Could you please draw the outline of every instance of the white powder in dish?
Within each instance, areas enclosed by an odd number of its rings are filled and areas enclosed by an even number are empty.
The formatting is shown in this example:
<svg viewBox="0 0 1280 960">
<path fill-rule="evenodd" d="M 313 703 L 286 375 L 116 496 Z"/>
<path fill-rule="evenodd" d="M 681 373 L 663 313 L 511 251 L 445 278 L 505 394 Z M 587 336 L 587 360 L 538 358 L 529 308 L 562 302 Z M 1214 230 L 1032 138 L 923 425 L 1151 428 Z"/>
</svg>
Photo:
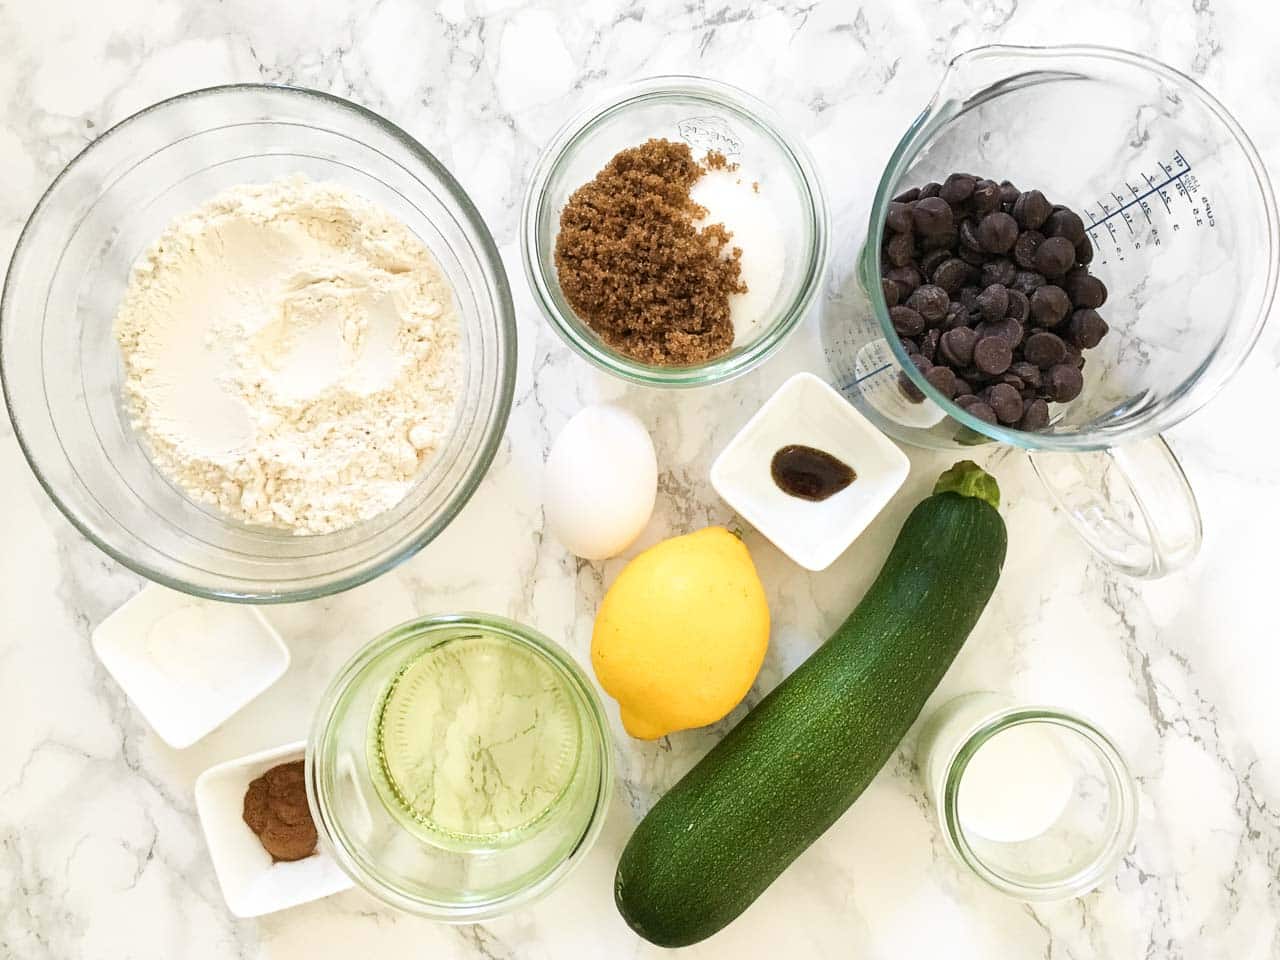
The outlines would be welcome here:
<svg viewBox="0 0 1280 960">
<path fill-rule="evenodd" d="M 373 517 L 398 503 L 451 429 L 462 380 L 461 334 L 451 287 L 424 244 L 397 217 L 340 185 L 295 177 L 232 188 L 171 223 L 135 266 L 114 324 L 124 363 L 124 397 L 135 427 L 146 440 L 156 465 L 195 500 L 216 505 L 236 520 L 316 534 L 335 531 Z"/>
<path fill-rule="evenodd" d="M 771 319 L 770 313 L 782 281 L 785 264 L 785 254 L 779 220 L 768 197 L 749 175 L 734 167 L 711 168 L 694 183 L 690 191 L 691 200 L 708 210 L 698 225 L 722 224 L 732 235 L 727 249 L 740 248 L 741 280 L 748 286 L 746 293 L 730 294 L 729 305 L 736 346 L 751 341 Z"/>
</svg>

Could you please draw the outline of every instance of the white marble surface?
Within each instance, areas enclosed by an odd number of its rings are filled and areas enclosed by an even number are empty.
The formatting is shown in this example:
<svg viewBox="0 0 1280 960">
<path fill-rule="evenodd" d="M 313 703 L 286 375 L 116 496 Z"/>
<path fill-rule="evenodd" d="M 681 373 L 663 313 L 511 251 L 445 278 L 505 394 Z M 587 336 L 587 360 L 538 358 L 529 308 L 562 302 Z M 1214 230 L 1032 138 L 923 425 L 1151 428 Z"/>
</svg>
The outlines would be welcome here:
<svg viewBox="0 0 1280 960">
<path fill-rule="evenodd" d="M 1198 77 L 1227 102 L 1279 171 L 1280 12 L 1250 0 L 1145 0 L 751 3 L 482 0 L 187 4 L 174 0 L 12 0 L 0 6 L 0 246 L 7 253 L 42 188 L 91 137 L 146 103 L 184 90 L 226 81 L 292 81 L 349 96 L 401 123 L 453 168 L 480 207 L 503 249 L 516 292 L 522 348 L 516 404 L 498 461 L 476 497 L 443 538 L 398 570 L 340 597 L 270 612 L 291 646 L 294 662 L 283 682 L 203 743 L 175 753 L 154 736 L 90 654 L 89 630 L 142 585 L 74 532 L 39 491 L 5 423 L 0 426 L 0 530 L 0 957 L 74 958 L 657 957 L 616 916 L 610 890 L 615 859 L 636 817 L 722 732 L 716 728 L 641 745 L 617 735 L 620 782 L 602 841 L 568 883 L 535 908 L 485 926 L 446 927 L 391 913 L 357 891 L 256 921 L 236 922 L 224 908 L 196 822 L 191 784 L 209 764 L 303 736 L 314 701 L 332 671 L 372 634 L 416 612 L 482 608 L 534 623 L 586 661 L 593 608 L 620 563 L 578 564 L 542 533 L 536 469 L 553 433 L 587 400 L 616 397 L 647 420 L 658 446 L 662 474 L 658 509 L 643 542 L 731 517 L 706 482 L 710 459 L 763 398 L 795 368 L 820 368 L 813 318 L 762 370 L 724 389 L 676 394 L 625 388 L 587 369 L 545 327 L 526 293 L 514 242 L 525 173 L 561 118 L 609 83 L 658 72 L 697 72 L 740 84 L 767 98 L 808 138 L 825 178 L 838 229 L 858 229 L 884 158 L 955 52 L 990 40 L 1107 42 L 1154 54 Z M 1273 328 L 1239 377 L 1212 406 L 1170 436 L 1202 498 L 1208 534 L 1202 555 L 1189 571 L 1154 585 L 1120 580 L 1091 560 L 1043 498 L 1021 457 L 991 460 L 1005 491 L 1011 542 L 1008 569 L 993 603 L 936 697 L 982 687 L 1075 706 L 1109 730 L 1131 758 L 1143 793 L 1138 845 L 1116 878 L 1082 900 L 1035 908 L 998 897 L 948 860 L 914 778 L 909 741 L 853 809 L 726 932 L 687 953 L 694 957 L 1261 958 L 1280 955 L 1280 697 L 1275 696 L 1280 451 L 1265 415 L 1275 404 L 1280 337 Z M 747 537 L 769 590 L 777 629 L 758 688 L 769 688 L 808 653 L 861 595 L 899 522 L 946 458 L 915 451 L 913 477 L 882 519 L 832 570 L 807 576 L 756 535 Z"/>
</svg>

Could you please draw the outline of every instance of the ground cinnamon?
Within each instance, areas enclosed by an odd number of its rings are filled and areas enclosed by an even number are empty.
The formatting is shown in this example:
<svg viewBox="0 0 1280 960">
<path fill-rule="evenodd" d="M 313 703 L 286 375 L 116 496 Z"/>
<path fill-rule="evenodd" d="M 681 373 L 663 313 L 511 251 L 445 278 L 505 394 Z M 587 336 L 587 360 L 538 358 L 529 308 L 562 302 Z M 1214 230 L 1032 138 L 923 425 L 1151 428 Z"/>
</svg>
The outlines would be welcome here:
<svg viewBox="0 0 1280 960">
<path fill-rule="evenodd" d="M 243 818 L 275 861 L 291 861 L 303 859 L 316 851 L 317 833 L 309 808 L 305 786 L 304 762 L 300 760 L 275 766 L 251 782 L 244 798 Z"/>
<path fill-rule="evenodd" d="M 690 198 L 691 187 L 707 170 L 730 167 L 723 155 L 709 153 L 704 166 L 696 162 L 687 144 L 653 138 L 642 145 L 619 152 L 593 180 L 574 191 L 561 215 L 555 255 L 560 286 L 573 309 L 607 344 L 627 356 L 645 363 L 674 366 L 702 363 L 728 352 L 733 342 L 729 297 L 747 290 L 741 279 L 740 250 L 730 246 L 731 236 L 722 224 L 696 225 L 707 212 Z"/>
</svg>

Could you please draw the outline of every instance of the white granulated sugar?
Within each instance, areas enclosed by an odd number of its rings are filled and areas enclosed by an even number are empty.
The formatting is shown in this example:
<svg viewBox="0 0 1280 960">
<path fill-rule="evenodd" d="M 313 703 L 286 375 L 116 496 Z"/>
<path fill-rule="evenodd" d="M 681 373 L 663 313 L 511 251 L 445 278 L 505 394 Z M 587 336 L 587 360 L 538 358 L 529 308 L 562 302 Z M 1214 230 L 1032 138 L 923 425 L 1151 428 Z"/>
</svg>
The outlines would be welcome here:
<svg viewBox="0 0 1280 960">
<path fill-rule="evenodd" d="M 732 234 L 726 252 L 736 247 L 741 250 L 740 277 L 747 287 L 746 293 L 731 294 L 729 298 L 730 318 L 735 334 L 735 344 L 741 345 L 753 339 L 774 319 L 772 311 L 784 274 L 786 259 L 780 222 L 768 196 L 749 175 L 736 168 L 708 169 L 693 185 L 690 194 L 692 200 L 708 212 L 697 224 L 702 227 L 717 223 L 721 224 Z"/>
<path fill-rule="evenodd" d="M 462 378 L 461 338 L 452 290 L 429 251 L 405 224 L 377 205 L 338 185 L 294 177 L 265 184 L 236 186 L 173 222 L 135 265 L 114 325 L 125 367 L 124 395 L 136 428 L 146 440 L 157 465 L 197 501 L 216 505 L 235 519 L 308 533 L 332 532 L 373 517 L 398 503 L 451 429 Z"/>
</svg>

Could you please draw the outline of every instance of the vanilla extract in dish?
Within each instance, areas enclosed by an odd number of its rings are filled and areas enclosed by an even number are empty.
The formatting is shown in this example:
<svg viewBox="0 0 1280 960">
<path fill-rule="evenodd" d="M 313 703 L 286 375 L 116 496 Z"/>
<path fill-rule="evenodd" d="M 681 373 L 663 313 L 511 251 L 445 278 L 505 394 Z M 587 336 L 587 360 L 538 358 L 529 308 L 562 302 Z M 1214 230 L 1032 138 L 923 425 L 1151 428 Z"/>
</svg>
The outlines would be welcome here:
<svg viewBox="0 0 1280 960">
<path fill-rule="evenodd" d="M 851 485 L 857 477 L 854 469 L 829 453 L 806 445 L 792 444 L 783 447 L 776 452 L 771 462 L 771 474 L 776 485 L 787 494 L 798 498 L 816 502 L 825 500 Z"/>
</svg>

